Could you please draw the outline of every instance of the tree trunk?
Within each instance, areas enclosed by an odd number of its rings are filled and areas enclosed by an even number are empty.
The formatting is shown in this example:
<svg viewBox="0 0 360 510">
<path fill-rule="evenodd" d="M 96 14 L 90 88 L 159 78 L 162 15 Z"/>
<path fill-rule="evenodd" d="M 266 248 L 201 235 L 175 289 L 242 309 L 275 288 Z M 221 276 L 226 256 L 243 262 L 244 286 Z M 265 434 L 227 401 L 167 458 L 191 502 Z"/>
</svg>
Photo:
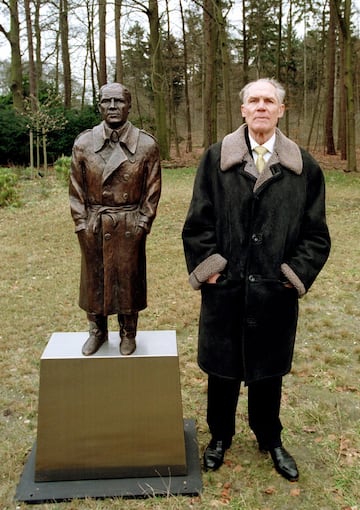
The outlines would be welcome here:
<svg viewBox="0 0 360 510">
<path fill-rule="evenodd" d="M 203 134 L 204 138 L 203 145 L 206 148 L 216 141 L 217 135 L 217 116 L 216 118 L 217 108 L 216 79 L 216 57 L 217 37 L 214 10 L 214 5 L 213 0 L 204 0 L 203 17 L 204 51 L 204 66 L 203 89 Z"/>
<path fill-rule="evenodd" d="M 32 129 L 30 129 L 29 134 L 29 153 L 30 165 L 31 179 L 33 179 L 34 175 L 33 176 L 34 166 L 34 134 Z"/>
<path fill-rule="evenodd" d="M 316 58 L 319 62 L 319 73 L 316 80 L 317 86 L 316 98 L 314 107 L 312 109 L 311 125 L 309 130 L 308 135 L 306 146 L 307 150 L 310 150 L 311 139 L 315 124 L 316 118 L 319 110 L 322 87 L 324 71 L 325 51 L 325 35 L 326 31 L 325 26 L 325 9 L 323 12 L 321 37 L 320 58 Z"/>
<path fill-rule="evenodd" d="M 308 93 L 307 95 L 308 90 L 307 67 L 307 15 L 305 12 L 304 19 L 304 30 L 303 53 L 303 63 L 304 75 L 303 98 L 303 131 L 304 133 L 307 125 L 308 109 Z M 306 4 L 303 9 L 307 9 Z"/>
<path fill-rule="evenodd" d="M 30 0 L 24 0 L 24 5 L 26 21 L 27 44 L 28 48 L 28 64 L 29 68 L 28 72 L 29 78 L 29 94 L 31 102 L 32 107 L 35 111 L 36 105 L 37 92 L 36 89 L 36 75 L 34 58 L 33 35 L 31 15 L 30 4 Z"/>
<path fill-rule="evenodd" d="M 70 110 L 71 106 L 71 69 L 69 47 L 69 39 L 68 16 L 68 0 L 60 0 L 59 6 L 60 10 L 60 32 L 62 56 L 63 73 L 64 95 L 64 107 Z"/>
<path fill-rule="evenodd" d="M 246 0 L 242 0 L 242 12 L 243 40 L 243 86 L 244 86 L 248 83 L 249 79 L 249 67 L 248 44 L 248 40 L 246 20 Z"/>
<path fill-rule="evenodd" d="M 346 116 L 346 95 L 344 83 L 344 70 L 345 66 L 344 61 L 345 61 L 344 52 L 344 39 L 341 29 L 339 33 L 340 49 L 339 76 L 338 84 L 340 98 L 338 108 L 338 127 L 337 146 L 340 151 L 341 159 L 346 161 L 346 131 L 347 127 Z"/>
<path fill-rule="evenodd" d="M 96 88 L 96 81 L 99 82 L 99 71 L 95 52 L 94 27 L 94 0 L 86 0 L 87 18 L 87 25 L 88 33 L 87 37 L 88 53 L 90 61 L 90 74 L 91 78 L 92 90 L 93 105 L 96 106 L 98 98 Z"/>
<path fill-rule="evenodd" d="M 226 19 L 223 15 L 222 10 L 222 4 L 216 3 L 216 12 L 217 14 L 216 19 L 219 38 L 221 56 L 222 70 L 223 84 L 225 108 L 225 117 L 226 115 L 225 128 L 227 134 L 233 131 L 232 117 L 232 106 L 230 86 L 231 82 L 230 75 L 230 62 L 226 26 Z"/>
<path fill-rule="evenodd" d="M 166 9 L 167 29 L 167 45 L 168 67 L 168 106 L 170 131 L 173 138 L 175 144 L 176 156 L 179 157 L 180 153 L 179 140 L 177 124 L 177 117 L 176 104 L 174 98 L 174 84 L 173 63 L 175 62 L 175 58 L 173 44 L 171 38 L 170 20 L 169 5 L 168 0 L 165 0 Z M 170 139 L 170 146 L 171 144 L 171 137 Z"/>
<path fill-rule="evenodd" d="M 357 171 L 356 158 L 355 131 L 356 127 L 355 122 L 354 80 L 353 73 L 353 50 L 351 26 L 351 0 L 345 0 L 344 7 L 344 14 L 341 13 L 341 4 L 340 0 L 333 0 L 340 29 L 342 33 L 344 45 L 344 83 L 346 111 L 346 153 L 347 167 L 346 171 L 350 172 Z"/>
<path fill-rule="evenodd" d="M 20 28 L 18 10 L 18 0 L 10 0 L 8 6 L 10 14 L 10 30 L 7 32 L 0 22 L 0 30 L 9 42 L 11 49 L 11 64 L 10 73 L 11 89 L 14 107 L 19 111 L 23 111 L 23 81 L 21 56 L 20 45 Z"/>
<path fill-rule="evenodd" d="M 60 74 L 59 70 L 60 62 L 60 45 L 59 41 L 60 39 L 60 35 L 59 30 L 56 32 L 55 53 L 56 57 L 55 70 L 55 89 L 57 94 L 59 94 L 59 78 Z M 59 28 L 60 28 L 60 22 L 59 24 Z"/>
<path fill-rule="evenodd" d="M 34 58 L 33 37 L 32 24 L 31 17 L 30 0 L 24 0 L 24 4 L 26 20 L 26 25 L 28 42 L 29 78 L 29 93 L 31 109 L 31 113 L 35 114 L 37 107 L 37 89 L 36 82 L 37 84 Z M 30 130 L 30 134 L 29 138 L 30 142 L 30 165 L 31 173 L 33 173 L 33 132 L 31 127 Z"/>
<path fill-rule="evenodd" d="M 115 0 L 115 30 L 116 52 L 115 80 L 116 82 L 121 83 L 123 82 L 123 73 L 122 52 L 121 32 L 120 28 L 121 18 L 121 14 L 122 0 Z"/>
<path fill-rule="evenodd" d="M 334 6 L 332 1 L 330 1 L 330 15 L 327 42 L 328 40 L 327 53 L 328 56 L 327 61 L 328 76 L 327 77 L 326 111 L 325 128 L 325 139 L 326 153 L 329 155 L 336 155 L 336 151 L 335 146 L 333 130 L 334 114 L 334 102 L 335 80 L 335 67 L 336 45 L 336 31 Z"/>
<path fill-rule="evenodd" d="M 37 174 L 39 173 L 40 167 L 40 138 L 39 133 L 40 129 L 41 129 L 38 121 L 38 117 L 37 116 L 36 131 L 36 162 Z"/>
<path fill-rule="evenodd" d="M 281 80 L 281 64 L 282 60 L 281 56 L 282 44 L 282 0 L 279 0 L 278 7 L 279 5 L 278 16 L 278 36 L 277 45 L 276 66 L 276 76 L 277 80 Z"/>
<path fill-rule="evenodd" d="M 106 54 L 106 0 L 99 0 L 99 70 L 98 83 L 99 87 L 107 83 L 107 77 Z"/>
<path fill-rule="evenodd" d="M 290 2 L 288 11 L 287 26 L 287 38 L 286 61 L 286 77 L 285 82 L 286 98 L 287 104 L 291 104 L 291 92 L 290 83 L 292 63 L 292 43 L 293 21 L 293 4 L 292 0 Z M 289 108 L 286 108 L 285 113 L 285 134 L 290 137 L 290 112 Z"/>
<path fill-rule="evenodd" d="M 356 131 L 355 114 L 354 86 L 353 67 L 353 45 L 351 29 L 351 0 L 345 0 L 345 12 L 344 14 L 346 30 L 345 35 L 345 83 L 347 103 L 347 172 L 357 172 L 355 135 Z"/>
<path fill-rule="evenodd" d="M 184 15 L 183 11 L 182 0 L 179 0 L 181 17 L 182 23 L 183 51 L 184 55 L 184 80 L 185 96 L 186 118 L 187 134 L 186 141 L 186 152 L 192 152 L 192 128 L 191 124 L 190 101 L 189 97 L 188 74 L 188 62 L 187 43 L 186 36 Z"/>
<path fill-rule="evenodd" d="M 42 129 L 42 137 L 43 155 L 43 160 L 44 172 L 46 176 L 48 172 L 47 151 L 47 138 L 46 133 L 44 129 Z"/>
<path fill-rule="evenodd" d="M 34 23 L 34 32 L 36 44 L 35 51 L 35 57 L 36 77 L 38 84 L 42 77 L 42 68 L 41 45 L 41 33 L 40 18 L 41 0 L 35 0 L 34 3 L 35 8 Z"/>
<path fill-rule="evenodd" d="M 86 48 L 86 52 L 84 60 L 83 71 L 82 87 L 81 96 L 81 109 L 83 109 L 85 105 L 85 101 L 87 82 L 86 84 L 87 78 L 86 80 L 87 74 L 87 70 L 89 54 L 89 46 L 87 41 Z"/>
<path fill-rule="evenodd" d="M 164 78 L 163 66 L 161 56 L 160 21 L 159 23 L 158 5 L 157 0 L 149 0 L 149 5 L 147 13 L 149 21 L 150 31 L 150 54 L 152 61 L 152 69 L 151 73 L 152 85 L 154 96 L 154 101 L 156 128 L 156 133 L 160 149 L 160 154 L 162 159 L 169 159 L 170 155 L 169 150 L 168 132 L 166 118 L 166 84 Z"/>
</svg>

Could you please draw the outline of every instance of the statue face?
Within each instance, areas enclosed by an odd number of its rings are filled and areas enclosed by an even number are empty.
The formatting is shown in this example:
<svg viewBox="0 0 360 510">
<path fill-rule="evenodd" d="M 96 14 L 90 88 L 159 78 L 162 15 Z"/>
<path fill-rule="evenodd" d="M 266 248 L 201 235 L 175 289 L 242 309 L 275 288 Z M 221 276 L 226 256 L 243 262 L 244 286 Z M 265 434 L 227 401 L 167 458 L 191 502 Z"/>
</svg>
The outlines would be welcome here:
<svg viewBox="0 0 360 510">
<path fill-rule="evenodd" d="M 124 92 L 124 88 L 119 84 L 114 84 L 103 87 L 99 105 L 99 110 L 103 120 L 105 121 L 108 126 L 114 129 L 123 125 L 127 120 L 131 107 L 128 96 Z"/>
</svg>

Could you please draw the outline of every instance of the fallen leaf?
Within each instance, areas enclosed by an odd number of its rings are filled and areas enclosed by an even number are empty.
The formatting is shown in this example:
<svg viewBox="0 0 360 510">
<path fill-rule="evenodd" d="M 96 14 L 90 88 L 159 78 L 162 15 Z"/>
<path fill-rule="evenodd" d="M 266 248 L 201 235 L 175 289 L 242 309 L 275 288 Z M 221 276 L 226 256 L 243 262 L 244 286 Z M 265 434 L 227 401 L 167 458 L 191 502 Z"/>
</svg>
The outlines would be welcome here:
<svg viewBox="0 0 360 510">
<path fill-rule="evenodd" d="M 268 487 L 264 490 L 265 494 L 271 495 L 275 493 L 276 493 L 276 488 L 274 486 L 270 486 Z"/>
<path fill-rule="evenodd" d="M 300 488 L 296 487 L 297 488 L 292 488 L 290 491 L 290 495 L 293 497 L 297 497 L 299 496 L 301 491 Z"/>
<path fill-rule="evenodd" d="M 360 390 L 358 388 L 354 386 L 350 386 L 346 385 L 347 386 L 340 386 L 336 387 L 336 391 L 341 392 L 351 392 L 356 393 Z"/>
<path fill-rule="evenodd" d="M 316 428 L 314 427 L 305 426 L 302 430 L 305 432 L 310 433 L 314 433 L 316 432 Z"/>
</svg>

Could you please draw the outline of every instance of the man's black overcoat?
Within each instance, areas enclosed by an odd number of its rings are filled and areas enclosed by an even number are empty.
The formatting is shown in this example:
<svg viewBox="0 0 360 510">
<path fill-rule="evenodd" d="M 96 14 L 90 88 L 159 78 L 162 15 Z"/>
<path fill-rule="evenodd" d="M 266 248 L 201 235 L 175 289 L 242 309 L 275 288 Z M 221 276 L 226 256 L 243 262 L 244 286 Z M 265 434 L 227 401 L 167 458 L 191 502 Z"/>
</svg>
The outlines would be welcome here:
<svg viewBox="0 0 360 510">
<path fill-rule="evenodd" d="M 298 298 L 307 292 L 328 258 L 330 247 L 330 239 L 325 216 L 325 195 L 323 174 L 315 160 L 277 129 L 274 151 L 263 173 L 258 175 L 246 141 L 246 126 L 241 126 L 238 130 L 225 137 L 223 141 L 213 145 L 204 154 L 196 176 L 192 200 L 183 230 L 184 249 L 192 287 L 201 289 L 202 299 L 199 327 L 198 363 L 206 373 L 229 378 L 241 378 L 247 383 L 266 378 L 286 374 L 291 368 L 298 314 Z M 219 271 L 222 275 L 216 284 L 206 284 L 207 277 Z M 290 281 L 293 287 L 284 286 L 286 281 Z"/>
</svg>

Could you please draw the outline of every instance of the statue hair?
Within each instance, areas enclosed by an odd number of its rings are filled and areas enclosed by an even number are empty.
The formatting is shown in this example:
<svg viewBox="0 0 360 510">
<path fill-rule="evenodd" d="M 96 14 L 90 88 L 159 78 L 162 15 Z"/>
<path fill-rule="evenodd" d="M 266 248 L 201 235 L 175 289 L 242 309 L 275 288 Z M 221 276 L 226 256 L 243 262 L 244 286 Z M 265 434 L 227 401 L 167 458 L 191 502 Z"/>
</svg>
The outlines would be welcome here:
<svg viewBox="0 0 360 510">
<path fill-rule="evenodd" d="M 131 94 L 130 92 L 123 84 L 114 82 L 116 83 L 104 84 L 99 90 L 99 100 L 101 101 L 102 96 L 105 89 L 118 88 L 120 87 L 121 88 L 123 92 L 125 97 L 129 104 L 131 104 Z"/>
</svg>

